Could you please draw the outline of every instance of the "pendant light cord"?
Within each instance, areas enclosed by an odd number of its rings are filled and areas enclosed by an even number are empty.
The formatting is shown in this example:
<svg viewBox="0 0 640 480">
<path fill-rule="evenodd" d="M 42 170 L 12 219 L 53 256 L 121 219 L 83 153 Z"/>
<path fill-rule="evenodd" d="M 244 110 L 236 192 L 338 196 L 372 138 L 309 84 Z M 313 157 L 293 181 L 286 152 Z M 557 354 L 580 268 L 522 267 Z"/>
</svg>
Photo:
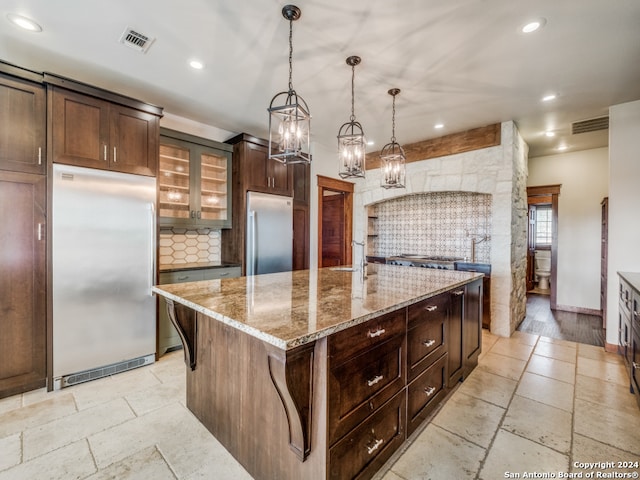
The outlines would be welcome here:
<svg viewBox="0 0 640 480">
<path fill-rule="evenodd" d="M 392 143 L 396 143 L 395 134 L 395 95 L 393 95 L 392 110 L 392 135 L 391 139 Z"/>
<path fill-rule="evenodd" d="M 354 104 L 354 95 L 355 97 L 354 91 L 355 71 L 355 65 L 352 65 L 352 69 L 351 90 L 351 114 L 350 121 L 353 122 L 355 121 Z"/>
<path fill-rule="evenodd" d="M 294 20 L 290 19 L 289 44 L 289 90 L 290 94 L 293 90 L 292 81 L 292 55 L 293 51 L 292 40 L 292 27 L 293 21 Z"/>
</svg>

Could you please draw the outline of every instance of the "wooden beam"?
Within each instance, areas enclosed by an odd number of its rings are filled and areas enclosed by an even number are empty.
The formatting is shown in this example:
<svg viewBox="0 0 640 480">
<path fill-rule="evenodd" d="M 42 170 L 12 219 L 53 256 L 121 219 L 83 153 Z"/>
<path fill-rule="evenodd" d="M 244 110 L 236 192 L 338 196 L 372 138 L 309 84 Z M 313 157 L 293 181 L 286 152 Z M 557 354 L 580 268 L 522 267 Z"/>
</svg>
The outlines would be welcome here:
<svg viewBox="0 0 640 480">
<path fill-rule="evenodd" d="M 501 139 L 501 124 L 498 123 L 482 127 L 477 128 L 432 139 L 426 140 L 403 146 L 406 157 L 406 163 L 418 161 L 471 151 L 490 147 L 500 145 Z M 372 152 L 366 155 L 366 169 L 369 170 L 381 167 L 380 166 L 379 152 Z"/>
</svg>

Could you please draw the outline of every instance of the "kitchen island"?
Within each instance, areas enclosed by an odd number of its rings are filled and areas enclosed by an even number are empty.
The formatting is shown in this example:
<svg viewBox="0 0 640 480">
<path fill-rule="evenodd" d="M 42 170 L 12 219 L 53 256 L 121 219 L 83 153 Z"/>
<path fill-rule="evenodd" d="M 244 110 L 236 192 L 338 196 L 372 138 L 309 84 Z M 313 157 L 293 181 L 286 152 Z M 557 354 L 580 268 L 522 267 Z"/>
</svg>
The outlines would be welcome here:
<svg viewBox="0 0 640 480">
<path fill-rule="evenodd" d="M 187 366 L 187 406 L 255 479 L 277 479 L 370 478 L 419 426 L 452 387 L 475 367 L 481 346 L 482 273 L 443 271 L 387 265 L 369 265 L 365 279 L 360 272 L 342 268 L 328 268 L 158 286 L 152 290 L 168 299 L 169 313 L 182 338 Z"/>
</svg>

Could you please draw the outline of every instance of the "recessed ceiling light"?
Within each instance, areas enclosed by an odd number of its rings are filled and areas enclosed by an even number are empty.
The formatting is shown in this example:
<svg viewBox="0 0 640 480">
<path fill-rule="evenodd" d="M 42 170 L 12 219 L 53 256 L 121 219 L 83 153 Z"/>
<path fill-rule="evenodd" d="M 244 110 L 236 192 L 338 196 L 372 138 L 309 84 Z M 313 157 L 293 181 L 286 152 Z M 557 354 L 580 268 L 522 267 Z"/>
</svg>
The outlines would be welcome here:
<svg viewBox="0 0 640 480">
<path fill-rule="evenodd" d="M 33 20 L 28 18 L 21 15 L 11 13 L 7 15 L 7 19 L 12 23 L 26 30 L 34 32 L 42 32 L 42 27 L 38 23 Z"/>
<path fill-rule="evenodd" d="M 529 22 L 522 27 L 521 30 L 524 33 L 531 33 L 539 29 L 545 25 L 546 23 L 546 19 L 542 18 L 540 18 Z"/>
<path fill-rule="evenodd" d="M 433 126 L 435 127 L 433 128 L 437 129 L 441 129 L 445 126 L 443 125 L 445 124 L 439 123 Z"/>
<path fill-rule="evenodd" d="M 543 102 L 546 102 L 554 100 L 557 98 L 556 94 L 550 94 L 543 96 L 542 99 Z"/>
<path fill-rule="evenodd" d="M 190 63 L 189 63 L 192 68 L 197 69 L 199 70 L 204 68 L 204 64 L 201 61 L 197 60 L 191 60 Z"/>
<path fill-rule="evenodd" d="M 554 137 L 555 135 L 556 134 L 552 131 L 546 131 L 545 134 L 547 137 Z"/>
</svg>

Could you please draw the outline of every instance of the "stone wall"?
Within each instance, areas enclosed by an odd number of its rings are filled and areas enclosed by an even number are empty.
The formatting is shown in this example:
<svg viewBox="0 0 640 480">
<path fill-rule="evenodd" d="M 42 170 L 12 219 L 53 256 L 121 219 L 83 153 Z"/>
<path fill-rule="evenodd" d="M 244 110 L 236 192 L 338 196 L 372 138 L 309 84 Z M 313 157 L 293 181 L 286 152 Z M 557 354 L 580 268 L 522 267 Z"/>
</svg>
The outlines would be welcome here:
<svg viewBox="0 0 640 480">
<path fill-rule="evenodd" d="M 405 189 L 384 189 L 380 187 L 380 169 L 368 171 L 366 179 L 357 181 L 354 194 L 354 227 L 353 238 L 357 241 L 367 240 L 367 207 L 386 200 L 406 195 L 420 193 L 457 191 L 490 194 L 492 199 L 491 263 L 492 267 L 491 292 L 492 332 L 502 336 L 509 336 L 523 319 L 526 311 L 526 201 L 527 147 L 513 122 L 504 122 L 501 128 L 501 145 L 494 147 L 407 164 L 407 185 Z M 360 261 L 362 249 L 354 248 L 354 264 Z"/>
</svg>

